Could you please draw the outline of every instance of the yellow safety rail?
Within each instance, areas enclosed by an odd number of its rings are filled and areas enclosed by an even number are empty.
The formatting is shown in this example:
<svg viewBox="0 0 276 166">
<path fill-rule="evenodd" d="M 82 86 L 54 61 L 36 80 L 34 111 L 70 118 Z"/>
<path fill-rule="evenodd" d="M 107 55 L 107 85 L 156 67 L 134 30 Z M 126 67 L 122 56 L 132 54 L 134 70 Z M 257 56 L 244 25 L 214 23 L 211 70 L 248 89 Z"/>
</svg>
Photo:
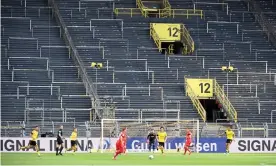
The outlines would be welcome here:
<svg viewBox="0 0 276 166">
<path fill-rule="evenodd" d="M 144 17 L 148 17 L 148 10 L 145 9 L 147 9 L 143 4 L 141 0 L 136 0 L 136 4 L 140 10 L 141 12 Z"/>
<path fill-rule="evenodd" d="M 142 14 L 144 17 L 148 17 L 148 13 L 152 11 L 155 12 L 156 12 L 157 17 L 161 18 L 166 17 L 170 17 L 174 18 L 177 16 L 184 16 L 187 18 L 194 16 L 200 16 L 202 20 L 203 16 L 203 10 L 184 9 L 151 9 L 144 7 L 140 0 L 137 0 L 141 3 L 137 3 L 137 4 L 139 8 L 116 8 L 115 7 L 114 12 L 117 16 L 120 15 L 130 15 L 131 17 L 134 15 Z"/>
<path fill-rule="evenodd" d="M 229 100 L 227 95 L 225 94 L 223 90 L 214 78 L 214 82 L 215 94 L 220 103 L 222 104 L 232 119 L 233 120 L 236 122 L 237 122 L 237 112 Z"/>
<path fill-rule="evenodd" d="M 186 81 L 185 80 L 186 84 L 186 93 L 190 98 L 194 106 L 197 110 L 203 121 L 206 122 L 206 111 L 195 94 L 192 89 Z"/>
<path fill-rule="evenodd" d="M 165 9 L 171 9 L 171 6 L 168 0 L 163 0 L 163 4 Z"/>
<path fill-rule="evenodd" d="M 171 17 L 175 18 L 175 16 L 186 16 L 187 20 L 190 16 L 200 16 L 202 20 L 203 16 L 203 10 L 191 9 L 171 9 Z"/>
<path fill-rule="evenodd" d="M 163 9 L 160 17 L 170 17 L 171 15 L 171 6 L 168 0 L 163 0 L 163 3 L 164 9 Z"/>
<path fill-rule="evenodd" d="M 186 54 L 194 52 L 195 46 L 194 42 L 189 32 L 183 24 L 181 24 L 181 33 L 182 31 L 181 39 L 182 43 L 186 44 L 184 45 L 183 54 Z"/>
<path fill-rule="evenodd" d="M 152 22 L 150 25 L 150 34 L 154 41 L 160 53 L 162 50 L 161 45 L 161 41 L 158 35 L 154 29 Z"/>
<path fill-rule="evenodd" d="M 137 8 L 116 8 L 115 7 L 114 12 L 116 15 L 117 17 L 120 13 L 120 15 L 130 15 L 132 17 L 135 15 L 141 15 L 141 13 L 139 9 Z"/>
<path fill-rule="evenodd" d="M 164 17 L 165 14 L 173 18 L 175 18 L 177 16 L 186 16 L 186 18 L 188 18 L 192 16 L 200 16 L 202 20 L 203 16 L 203 10 L 186 9 L 156 9 L 158 12 L 158 17 L 160 18 Z"/>
</svg>

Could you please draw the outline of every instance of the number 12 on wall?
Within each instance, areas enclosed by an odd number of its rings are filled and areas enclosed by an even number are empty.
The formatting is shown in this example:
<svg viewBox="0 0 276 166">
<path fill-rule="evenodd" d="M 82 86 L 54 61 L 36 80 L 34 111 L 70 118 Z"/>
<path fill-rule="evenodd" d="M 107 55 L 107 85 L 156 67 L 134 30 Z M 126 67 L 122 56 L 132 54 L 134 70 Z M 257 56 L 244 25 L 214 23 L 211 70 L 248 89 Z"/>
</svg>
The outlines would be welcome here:
<svg viewBox="0 0 276 166">
<path fill-rule="evenodd" d="M 199 79 L 190 78 L 186 79 L 186 84 L 190 85 L 189 86 L 198 98 L 209 98 L 213 97 L 213 79 Z"/>
</svg>

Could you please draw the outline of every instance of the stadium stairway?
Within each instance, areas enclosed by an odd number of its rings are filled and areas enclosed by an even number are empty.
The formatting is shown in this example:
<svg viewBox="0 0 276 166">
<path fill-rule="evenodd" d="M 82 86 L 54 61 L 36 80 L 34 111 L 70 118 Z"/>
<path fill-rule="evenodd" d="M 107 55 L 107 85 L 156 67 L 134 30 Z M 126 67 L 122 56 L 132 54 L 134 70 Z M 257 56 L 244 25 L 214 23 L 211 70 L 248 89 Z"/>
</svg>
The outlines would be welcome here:
<svg viewBox="0 0 276 166">
<path fill-rule="evenodd" d="M 18 1 L 10 1 L 6 0 L 1 3 L 2 15 L 2 37 L 1 41 L 2 53 L 1 75 L 2 74 L 1 86 L 2 94 L 1 92 L 2 101 L 1 112 L 2 120 L 9 121 L 15 120 L 20 121 L 25 120 L 24 115 L 25 110 L 29 110 L 27 115 L 29 124 L 40 125 L 48 121 L 57 121 L 62 122 L 62 111 L 67 110 L 67 119 L 75 118 L 74 121 L 84 121 L 89 120 L 89 113 L 91 109 L 91 103 L 88 97 L 82 97 L 86 95 L 84 85 L 79 78 L 77 69 L 70 58 L 68 50 L 61 38 L 60 29 L 52 18 L 51 10 L 43 0 L 27 0 L 26 8 Z M 42 112 L 44 112 L 44 122 L 43 119 Z"/>
</svg>

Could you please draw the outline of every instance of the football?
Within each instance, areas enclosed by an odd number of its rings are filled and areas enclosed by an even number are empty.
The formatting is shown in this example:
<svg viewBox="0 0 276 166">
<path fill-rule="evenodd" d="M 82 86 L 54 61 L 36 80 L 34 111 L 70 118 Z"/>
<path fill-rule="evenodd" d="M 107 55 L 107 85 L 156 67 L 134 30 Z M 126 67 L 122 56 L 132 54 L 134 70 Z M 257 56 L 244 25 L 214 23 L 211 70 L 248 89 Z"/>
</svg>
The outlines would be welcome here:
<svg viewBox="0 0 276 166">
<path fill-rule="evenodd" d="M 150 155 L 149 158 L 151 160 L 155 157 L 152 155 Z"/>
</svg>

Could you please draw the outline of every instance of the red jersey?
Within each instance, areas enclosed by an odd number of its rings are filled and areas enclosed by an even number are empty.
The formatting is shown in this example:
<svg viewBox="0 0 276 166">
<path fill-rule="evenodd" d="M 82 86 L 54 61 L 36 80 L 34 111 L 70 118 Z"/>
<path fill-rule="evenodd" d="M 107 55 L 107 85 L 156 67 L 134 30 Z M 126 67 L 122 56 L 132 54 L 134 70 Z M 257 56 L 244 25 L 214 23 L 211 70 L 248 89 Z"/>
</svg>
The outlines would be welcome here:
<svg viewBox="0 0 276 166">
<path fill-rule="evenodd" d="M 119 140 L 120 142 L 125 144 L 126 142 L 127 137 L 126 132 L 122 131 L 124 132 L 121 132 L 119 136 Z"/>
<path fill-rule="evenodd" d="M 186 137 L 186 142 L 192 142 L 192 134 L 189 130 L 189 132 L 187 132 Z"/>
</svg>

